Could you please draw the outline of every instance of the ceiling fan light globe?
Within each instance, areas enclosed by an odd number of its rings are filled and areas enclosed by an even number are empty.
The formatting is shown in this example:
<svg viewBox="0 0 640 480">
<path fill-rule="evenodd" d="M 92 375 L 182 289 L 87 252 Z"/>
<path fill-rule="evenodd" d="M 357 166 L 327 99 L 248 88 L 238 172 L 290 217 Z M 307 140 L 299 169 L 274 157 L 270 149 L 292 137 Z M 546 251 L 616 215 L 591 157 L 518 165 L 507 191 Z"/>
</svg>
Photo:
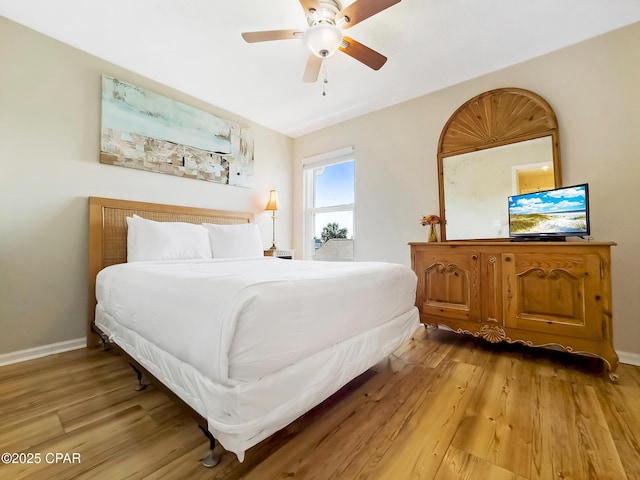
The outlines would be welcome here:
<svg viewBox="0 0 640 480">
<path fill-rule="evenodd" d="M 303 40 L 305 45 L 308 47 L 313 54 L 321 58 L 332 56 L 341 44 L 343 37 L 342 31 L 337 27 L 333 25 L 325 23 L 321 23 L 312 26 L 305 32 Z"/>
</svg>

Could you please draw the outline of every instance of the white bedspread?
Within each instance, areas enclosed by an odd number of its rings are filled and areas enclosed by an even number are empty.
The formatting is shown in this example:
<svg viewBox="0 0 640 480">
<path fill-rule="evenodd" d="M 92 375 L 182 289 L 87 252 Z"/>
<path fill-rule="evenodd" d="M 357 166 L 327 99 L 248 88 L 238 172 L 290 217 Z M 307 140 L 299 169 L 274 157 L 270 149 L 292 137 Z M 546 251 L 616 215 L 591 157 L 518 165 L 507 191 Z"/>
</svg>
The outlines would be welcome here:
<svg viewBox="0 0 640 480">
<path fill-rule="evenodd" d="M 235 452 L 242 462 L 245 450 L 285 426 L 332 394 L 349 381 L 389 355 L 411 336 L 419 324 L 415 300 L 416 277 L 410 269 L 400 265 L 370 262 L 345 263 L 296 261 L 267 258 L 250 260 L 199 260 L 176 262 L 139 262 L 112 266 L 101 271 L 97 278 L 96 324 L 113 340 L 206 419 L 211 432 L 227 450 Z"/>
<path fill-rule="evenodd" d="M 311 262 L 267 258 L 261 259 L 128 263 L 107 267 L 97 277 L 97 299 L 104 311 L 117 321 L 182 361 L 187 362 L 213 381 L 229 385 L 262 377 L 299 361 L 333 344 L 378 326 L 406 312 L 414 306 L 416 277 L 410 269 L 401 265 L 375 262 Z"/>
</svg>

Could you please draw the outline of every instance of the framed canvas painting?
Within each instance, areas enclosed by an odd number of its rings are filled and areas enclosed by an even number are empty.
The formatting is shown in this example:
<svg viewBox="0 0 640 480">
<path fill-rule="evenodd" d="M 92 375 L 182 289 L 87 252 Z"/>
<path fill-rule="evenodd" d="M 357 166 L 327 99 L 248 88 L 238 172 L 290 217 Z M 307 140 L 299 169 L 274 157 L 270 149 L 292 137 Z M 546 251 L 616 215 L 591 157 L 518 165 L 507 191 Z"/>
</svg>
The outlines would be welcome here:
<svg viewBox="0 0 640 480">
<path fill-rule="evenodd" d="M 103 75 L 102 80 L 101 148 L 100 159 L 102 163 L 208 181 L 217 183 L 248 187 L 254 187 L 254 172 L 253 139 L 251 130 L 236 123 L 109 76 Z"/>
</svg>

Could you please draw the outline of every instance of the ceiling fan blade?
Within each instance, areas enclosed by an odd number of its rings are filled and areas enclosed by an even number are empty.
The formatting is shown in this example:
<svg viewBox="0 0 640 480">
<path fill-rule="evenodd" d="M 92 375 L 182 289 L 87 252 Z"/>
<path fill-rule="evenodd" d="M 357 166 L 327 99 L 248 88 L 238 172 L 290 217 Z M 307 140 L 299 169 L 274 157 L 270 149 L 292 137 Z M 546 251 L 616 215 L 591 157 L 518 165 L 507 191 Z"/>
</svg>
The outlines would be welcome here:
<svg viewBox="0 0 640 480">
<path fill-rule="evenodd" d="M 387 57 L 356 41 L 350 38 L 345 36 L 339 50 L 375 70 L 379 70 L 387 61 Z"/>
<path fill-rule="evenodd" d="M 315 9 L 317 12 L 320 8 L 317 0 L 300 0 L 300 2 L 305 11 L 306 12 L 311 11 L 309 10 Z"/>
<path fill-rule="evenodd" d="M 347 29 L 368 18 L 400 2 L 402 0 L 357 0 L 346 7 L 337 14 L 335 18 L 338 25 L 342 25 L 342 29 Z"/>
<path fill-rule="evenodd" d="M 322 65 L 323 59 L 313 54 L 310 54 L 304 73 L 303 77 L 303 81 L 307 83 L 312 83 L 317 81 L 320 70 Z"/>
<path fill-rule="evenodd" d="M 246 42 L 251 43 L 267 41 L 293 39 L 300 38 L 304 35 L 303 31 L 291 29 L 293 30 L 276 30 L 268 31 L 246 32 L 242 33 L 242 37 Z"/>
</svg>

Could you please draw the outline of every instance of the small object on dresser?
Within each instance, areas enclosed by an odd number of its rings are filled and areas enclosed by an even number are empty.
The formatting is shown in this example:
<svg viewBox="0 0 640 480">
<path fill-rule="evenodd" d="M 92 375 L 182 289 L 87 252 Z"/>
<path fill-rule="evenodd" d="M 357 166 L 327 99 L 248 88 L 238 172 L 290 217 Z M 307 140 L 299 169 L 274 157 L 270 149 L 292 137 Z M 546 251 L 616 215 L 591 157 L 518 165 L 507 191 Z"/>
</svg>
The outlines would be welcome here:
<svg viewBox="0 0 640 480">
<path fill-rule="evenodd" d="M 283 259 L 293 259 L 294 254 L 294 250 L 282 250 L 278 249 L 274 250 L 272 249 L 268 249 L 270 250 L 264 250 L 264 256 L 271 256 Z"/>
<path fill-rule="evenodd" d="M 423 216 L 420 224 L 424 226 L 429 225 L 428 242 L 438 242 L 438 238 L 436 229 L 436 225 L 440 223 L 440 219 L 437 215 L 433 215 Z"/>
</svg>

